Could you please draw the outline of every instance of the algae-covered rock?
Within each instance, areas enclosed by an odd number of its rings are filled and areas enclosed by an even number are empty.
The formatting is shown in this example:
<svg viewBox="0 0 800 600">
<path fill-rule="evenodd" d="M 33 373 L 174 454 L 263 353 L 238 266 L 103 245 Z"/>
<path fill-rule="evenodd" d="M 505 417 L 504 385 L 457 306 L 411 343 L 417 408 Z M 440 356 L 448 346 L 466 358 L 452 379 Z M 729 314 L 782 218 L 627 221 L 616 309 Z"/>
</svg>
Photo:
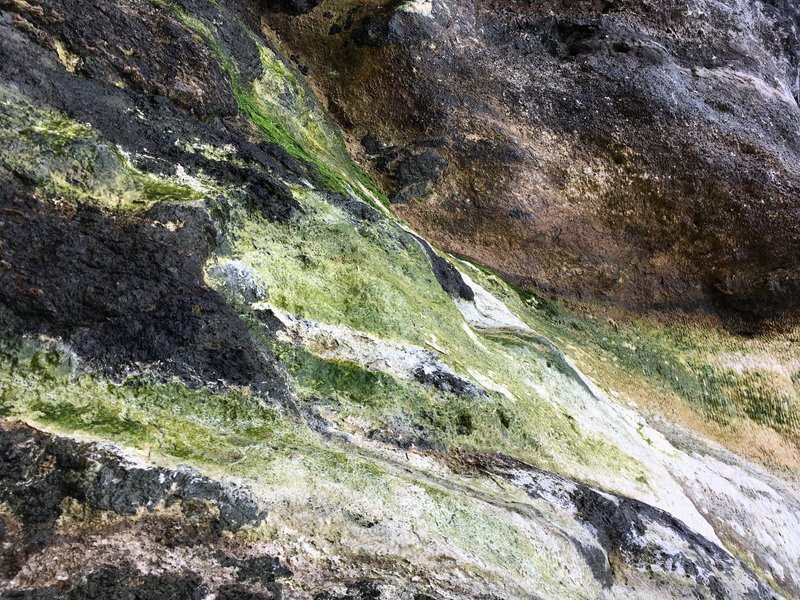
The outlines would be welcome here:
<svg viewBox="0 0 800 600">
<path fill-rule="evenodd" d="M 583 136 L 610 121 L 561 99 L 545 111 L 531 99 L 557 99 L 552 86 L 574 82 L 587 104 L 603 93 L 631 112 L 608 156 L 638 191 L 666 168 L 661 137 L 645 134 L 644 122 L 667 109 L 637 88 L 646 75 L 689 79 L 674 58 L 680 45 L 659 41 L 663 16 L 655 5 L 599 7 L 510 3 L 209 0 L 0 0 L 0 596 L 4 598 L 432 599 L 477 598 L 791 597 L 800 594 L 800 503 L 795 484 L 800 467 L 800 354 L 792 328 L 753 337 L 735 335 L 712 320 L 655 319 L 622 312 L 595 314 L 514 286 L 487 267 L 462 257 L 518 259 L 520 230 L 540 228 L 528 260 L 565 290 L 574 290 L 570 262 L 552 266 L 585 241 L 582 231 L 559 231 L 553 180 L 567 184 L 601 142 Z M 678 95 L 670 127 L 680 132 L 688 98 L 711 98 L 701 83 L 722 74 L 698 46 L 681 47 L 683 62 L 704 61 L 693 94 Z M 589 186 L 570 198 L 575 210 L 602 237 L 616 215 Z M 686 255 L 659 254 L 656 271 L 700 278 L 716 254 Z M 684 235 L 649 212 L 646 219 L 624 225 L 626 244 Z M 792 308 L 781 275 L 769 293 L 767 312 Z M 763 7 L 748 27 L 780 22 L 792 7 Z M 796 58 L 789 39 L 764 56 L 786 56 L 783 68 L 768 59 L 762 69 L 788 69 Z M 635 71 L 627 106 L 609 87 Z M 543 148 L 559 148 L 563 177 L 556 180 Z M 534 189 L 552 200 L 552 213 L 521 198 Z M 712 159 L 707 175 L 731 186 L 736 181 Z M 674 294 L 671 303 L 691 305 L 711 296 Z M 752 301 L 747 281 L 734 289 L 735 303 Z M 527 126 L 546 115 L 552 138 Z M 789 167 L 773 176 L 788 190 L 794 182 Z M 730 147 L 701 138 L 719 159 Z M 398 214 L 435 236 L 435 244 L 416 232 Z M 785 271 L 789 246 L 769 266 Z M 543 57 L 541 71 L 513 69 Z M 761 156 L 739 175 L 753 178 Z M 791 130 L 772 149 L 791 146 Z M 472 213 L 494 223 L 488 234 Z M 758 30 L 761 42 L 779 34 Z M 350 153 L 378 177 L 375 183 Z"/>
<path fill-rule="evenodd" d="M 798 121 L 800 12 L 792 2 L 561 2 L 432 0 L 409 2 L 330 2 L 305 15 L 267 14 L 267 22 L 321 90 L 355 150 L 386 185 L 399 213 L 441 248 L 488 265 L 525 287 L 645 311 L 702 311 L 720 314 L 728 326 L 749 331 L 762 326 L 791 326 L 797 317 L 799 224 L 793 207 L 800 190 Z M 362 152 L 358 140 L 371 142 Z"/>
</svg>

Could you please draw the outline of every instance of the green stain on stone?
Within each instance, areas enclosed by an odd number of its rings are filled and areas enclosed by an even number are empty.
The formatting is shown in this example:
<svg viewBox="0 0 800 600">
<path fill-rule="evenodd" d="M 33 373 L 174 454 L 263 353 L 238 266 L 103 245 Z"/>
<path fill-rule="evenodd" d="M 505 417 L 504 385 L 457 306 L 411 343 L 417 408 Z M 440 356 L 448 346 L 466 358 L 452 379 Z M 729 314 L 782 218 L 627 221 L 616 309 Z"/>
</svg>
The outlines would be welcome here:
<svg viewBox="0 0 800 600">
<path fill-rule="evenodd" d="M 90 126 L 78 123 L 64 115 L 54 111 L 38 107 L 16 92 L 0 84 L 0 174 L 15 176 L 31 183 L 38 192 L 73 202 L 89 202 L 113 210 L 142 210 L 162 201 L 185 202 L 200 200 L 205 195 L 173 178 L 145 173 L 135 168 L 120 150 L 105 140 Z"/>
<path fill-rule="evenodd" d="M 636 385 L 641 383 L 666 395 L 675 394 L 705 418 L 725 426 L 737 423 L 754 422 L 774 429 L 794 440 L 800 440 L 800 376 L 791 376 L 792 368 L 800 359 L 791 341 L 792 335 L 749 339 L 734 335 L 715 327 L 675 323 L 668 325 L 634 316 L 620 323 L 598 318 L 567 307 L 562 301 L 547 299 L 507 283 L 491 270 L 478 265 L 469 274 L 503 301 L 532 327 L 551 338 L 562 348 L 580 348 L 583 365 L 592 366 L 601 385 Z M 736 368 L 724 365 L 724 357 L 729 357 L 727 362 L 742 363 Z"/>
<path fill-rule="evenodd" d="M 70 368 L 67 357 L 55 350 L 30 341 L 4 340 L 0 346 L 0 407 L 4 415 L 23 419 L 69 433 L 80 433 L 142 449 L 155 449 L 167 456 L 210 464 L 223 464 L 243 447 L 259 439 L 276 437 L 277 414 L 274 409 L 266 408 L 245 390 L 227 390 L 218 394 L 206 389 L 192 390 L 180 383 L 159 383 L 143 377 L 132 377 L 119 384 L 101 380 Z"/>
<path fill-rule="evenodd" d="M 212 26 L 174 4 L 168 4 L 169 8 L 181 23 L 205 41 L 216 57 L 221 67 L 228 77 L 240 111 L 263 138 L 284 148 L 294 157 L 314 166 L 319 180 L 315 183 L 326 189 L 350 196 L 354 195 L 371 203 L 388 206 L 388 201 L 349 155 L 340 132 L 318 103 L 309 89 L 286 64 L 283 60 L 264 44 L 262 39 L 251 33 L 251 39 L 258 47 L 263 69 L 261 78 L 254 81 L 244 81 L 232 57 L 226 55 Z"/>
<path fill-rule="evenodd" d="M 304 211 L 289 222 L 275 223 L 247 214 L 231 234 L 229 256 L 217 258 L 222 262 L 233 258 L 250 268 L 262 283 L 272 305 L 291 314 L 392 340 L 441 350 L 440 359 L 465 378 L 474 380 L 470 372 L 479 372 L 511 391 L 515 400 L 490 391 L 487 398 L 473 398 L 441 393 L 418 383 L 397 380 L 388 375 L 374 373 L 355 363 L 322 359 L 305 350 L 275 348 L 303 399 L 325 404 L 343 417 L 365 418 L 375 428 L 389 427 L 402 435 L 421 435 L 445 447 L 504 452 L 530 463 L 582 478 L 587 465 L 615 473 L 627 470 L 641 472 L 635 461 L 614 447 L 582 430 L 570 416 L 552 402 L 549 392 L 565 397 L 586 393 L 569 373 L 559 369 L 556 361 L 548 359 L 548 351 L 528 339 L 509 333 L 477 333 L 478 345 L 466 334 L 464 318 L 433 276 L 427 258 L 417 242 L 388 218 L 375 223 L 355 223 L 347 213 L 327 202 L 322 194 L 307 190 L 294 191 Z M 225 285 L 214 281 L 213 261 L 209 269 L 210 283 L 225 295 Z M 251 327 L 255 332 L 261 326 L 252 318 Z"/>
</svg>

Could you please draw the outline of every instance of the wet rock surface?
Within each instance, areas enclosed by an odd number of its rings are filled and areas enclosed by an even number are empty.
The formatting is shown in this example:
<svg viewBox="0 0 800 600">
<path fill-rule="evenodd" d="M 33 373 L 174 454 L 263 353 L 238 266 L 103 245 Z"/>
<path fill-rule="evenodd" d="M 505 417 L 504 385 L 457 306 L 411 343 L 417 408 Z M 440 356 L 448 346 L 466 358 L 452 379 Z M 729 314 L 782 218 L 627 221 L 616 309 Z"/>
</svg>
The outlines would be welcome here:
<svg viewBox="0 0 800 600">
<path fill-rule="evenodd" d="M 0 501 L 4 502 L 1 598 L 95 598 L 205 598 L 210 592 L 221 598 L 274 599 L 293 596 L 284 589 L 294 574 L 280 560 L 270 555 L 237 556 L 242 552 L 230 547 L 223 534 L 262 524 L 267 514 L 242 488 L 216 482 L 188 469 L 172 470 L 133 462 L 107 446 L 83 443 L 37 431 L 27 426 L 3 423 L 0 432 Z M 489 475 L 521 488 L 534 502 L 529 506 L 519 503 L 514 510 L 570 542 L 605 589 L 625 584 L 649 571 L 652 577 L 664 572 L 679 573 L 696 591 L 717 598 L 734 598 L 733 586 L 740 586 L 748 598 L 776 598 L 744 565 L 663 511 L 634 500 L 609 494 L 531 467 L 506 456 L 463 453 L 446 459 L 459 472 Z M 317 574 L 310 594 L 307 587 L 303 597 L 358 600 L 392 598 L 399 582 L 379 579 L 321 582 Z M 61 576 L 57 585 L 25 585 L 24 581 L 36 581 L 37 555 L 45 556 L 56 565 L 68 559 L 69 547 L 78 541 L 86 558 L 68 578 Z M 120 533 L 138 549 L 129 557 L 102 553 L 103 544 L 117 544 Z M 156 544 L 148 548 L 149 571 L 134 562 L 144 543 Z M 130 519 L 123 529 L 102 513 Z M 436 597 L 415 590 L 413 598 Z M 180 507 L 180 513 L 170 514 L 170 507 Z M 403 589 L 416 589 L 406 581 Z M 482 494 L 465 489 L 460 493 Z"/>
<path fill-rule="evenodd" d="M 190 546 L 218 542 L 223 533 L 262 523 L 267 512 L 250 498 L 246 490 L 221 484 L 188 469 L 170 470 L 132 462 L 110 450 L 101 447 L 43 433 L 28 427 L 3 422 L 0 427 L 0 500 L 11 510 L 3 518 L 19 519 L 21 526 L 18 538 L 5 545 L 0 563 L 3 578 L 12 578 L 31 556 L 55 543 L 54 536 L 67 501 L 76 501 L 88 509 L 130 517 L 180 504 L 186 516 L 181 522 L 153 527 L 164 530 L 160 541 L 166 546 Z M 276 563 L 269 562 L 271 572 L 284 573 Z M 235 563 L 246 570 L 254 565 Z"/>
<path fill-rule="evenodd" d="M 5 269 L 1 272 L 0 326 L 10 334 L 46 334 L 67 340 L 79 355 L 101 368 L 116 369 L 142 364 L 162 365 L 167 372 L 175 372 L 190 382 L 203 382 L 217 379 L 279 391 L 281 385 L 273 366 L 254 346 L 245 327 L 221 296 L 203 284 L 202 265 L 213 241 L 214 227 L 201 207 L 158 207 L 130 222 L 103 214 L 99 209 L 84 204 L 68 215 L 29 195 L 5 187 L 2 202 Z"/>
<path fill-rule="evenodd" d="M 79 599 L 95 599 L 112 597 L 128 600 L 155 600 L 166 597 L 189 600 L 198 600 L 206 595 L 208 591 L 199 578 L 188 574 L 184 576 L 165 575 L 161 576 L 144 576 L 131 569 L 106 567 L 88 574 L 81 583 L 67 590 L 54 587 L 33 589 L 3 594 L 2 598 L 10 600 L 48 600 L 60 598 Z"/>
<path fill-rule="evenodd" d="M 3 285 L 0 324 L 9 334 L 46 334 L 63 338 L 94 367 L 116 372 L 146 363 L 195 385 L 215 380 L 245 385 L 280 396 L 283 385 L 267 352 L 256 349 L 242 323 L 220 295 L 206 287 L 201 269 L 210 252 L 224 241 L 225 201 L 209 195 L 213 206 L 157 206 L 141 216 L 110 215 L 88 204 L 62 210 L 33 194 L 36 182 L 10 162 L 10 155 L 0 160 L 0 200 L 5 218 L 2 222 Z M 278 145 L 251 142 L 237 116 L 238 110 L 227 78 L 206 46 L 168 14 L 145 3 L 114 3 L 92 8 L 79 3 L 45 4 L 18 14 L 23 5 L 4 4 L 8 20 L 0 20 L 0 78 L 28 101 L 60 112 L 90 127 L 130 155 L 138 168 L 158 174 L 174 172 L 175 164 L 225 185 L 246 187 L 245 205 L 269 219 L 287 219 L 299 208 L 284 182 L 314 176 L 312 167 L 303 166 Z M 241 72 L 260 70 L 258 54 L 236 18 L 247 19 L 247 7 L 236 5 L 241 13 L 231 19 L 224 42 L 234 45 Z M 228 148 L 242 159 L 222 162 L 186 145 L 200 138 L 214 146 Z M 184 80 L 195 86 L 196 97 L 184 98 Z M 74 56 L 75 69 L 66 69 L 60 61 L 65 55 Z M 86 162 L 80 168 L 91 174 L 103 166 Z M 18 26 L 22 18 L 29 28 Z"/>
<path fill-rule="evenodd" d="M 418 236 L 414 236 L 422 246 L 431 264 L 433 272 L 439 282 L 445 291 L 453 297 L 462 299 L 468 301 L 473 301 L 475 297 L 474 292 L 470 286 L 466 284 L 462 276 L 452 263 L 445 259 L 431 247 L 429 243 Z"/>
<path fill-rule="evenodd" d="M 731 586 L 723 581 L 727 577 L 750 581 L 745 597 L 752 598 L 773 599 L 777 597 L 768 587 L 760 583 L 752 571 L 721 548 L 694 532 L 678 519 L 663 511 L 633 499 L 610 495 L 584 485 L 574 483 L 518 463 L 505 455 L 477 460 L 480 469 L 488 470 L 521 486 L 533 498 L 539 498 L 568 511 L 591 532 L 592 544 L 572 539 L 578 550 L 583 555 L 604 588 L 610 588 L 628 570 L 677 571 L 694 582 L 713 598 L 732 597 Z M 468 458 L 467 463 L 476 466 L 474 458 Z"/>
<path fill-rule="evenodd" d="M 132 8 L 114 4 L 105 4 L 102 11 L 93 11 L 80 4 L 60 4 L 58 11 L 49 5 L 26 16 L 43 36 L 30 39 L 20 29 L 0 21 L 4 33 L 0 47 L 0 76 L 32 101 L 62 112 L 79 123 L 89 123 L 107 139 L 132 154 L 137 166 L 156 173 L 173 171 L 177 164 L 194 172 L 200 170 L 221 183 L 240 185 L 248 181 L 252 205 L 270 217 L 286 218 L 297 206 L 283 182 L 267 173 L 279 174 L 284 181 L 297 181 L 299 176 L 313 176 L 281 147 L 273 144 L 250 141 L 246 126 L 237 119 L 238 112 L 228 79 L 207 47 L 196 40 L 188 29 L 146 3 L 135 3 Z M 161 60 L 155 53 L 129 50 L 138 47 L 158 48 L 161 53 L 179 52 L 194 53 L 191 72 L 208 103 L 207 111 L 197 115 L 198 101 L 183 106 L 171 91 L 180 75 L 161 69 Z M 247 43 L 248 38 L 241 26 L 234 28 L 235 18 L 231 17 L 231 29 L 223 40 L 235 45 L 238 70 L 255 78 L 260 71 L 257 49 Z M 218 147 L 231 146 L 245 165 L 210 159 L 202 153 L 185 149 L 185 143 L 197 139 Z M 55 38 L 84 62 L 97 67 L 73 74 L 65 70 L 54 48 Z M 92 26 L 83 19 L 85 14 L 96 12 L 120 29 Z M 127 38 L 134 33 L 122 25 L 127 20 L 135 21 L 144 39 Z M 108 48 L 114 35 L 118 36 L 113 54 L 97 53 L 96 47 Z M 119 77 L 136 75 L 143 82 L 137 87 L 133 81 L 120 82 Z M 152 30 L 160 26 L 168 30 L 160 39 Z M 63 41 L 55 37 L 65 30 L 70 32 Z M 181 53 L 172 60 L 189 59 Z M 142 12 L 128 14 L 135 9 Z"/>
<path fill-rule="evenodd" d="M 267 10 L 295 15 L 307 13 L 320 4 L 321 0 L 262 0 L 262 4 Z"/>
<path fill-rule="evenodd" d="M 310 76 L 325 90 L 339 120 L 393 193 L 397 211 L 441 248 L 480 260 L 527 287 L 648 311 L 705 311 L 720 314 L 730 328 L 745 331 L 794 322 L 800 296 L 797 262 L 800 228 L 794 205 L 800 191 L 798 121 L 798 8 L 789 2 L 697 2 L 690 7 L 676 2 L 511 2 L 436 0 L 429 2 L 324 5 L 301 17 L 268 16 L 267 21 L 311 69 Z"/>
<path fill-rule="evenodd" d="M 701 17 L 669 12 L 677 31 L 664 32 L 664 6 L 427 1 L 354 3 L 328 0 L 0 1 L 0 596 L 11 598 L 425 599 L 645 595 L 770 598 L 765 580 L 797 592 L 791 549 L 795 508 L 752 516 L 767 531 L 785 531 L 785 541 L 724 539 L 739 551 L 754 553 L 759 575 L 721 549 L 717 532 L 739 531 L 734 517 L 753 507 L 775 507 L 791 493 L 755 474 L 743 486 L 696 487 L 712 477 L 674 467 L 693 496 L 683 492 L 659 453 L 683 456 L 620 410 L 548 338 L 533 331 L 515 298 L 536 303 L 485 272 L 449 258 L 392 218 L 369 179 L 355 167 L 310 90 L 326 90 L 328 107 L 382 179 L 397 210 L 433 236 L 436 247 L 478 258 L 527 285 L 640 307 L 701 307 L 735 314 L 739 303 L 758 305 L 754 322 L 791 310 L 794 296 L 794 176 L 796 83 L 782 88 L 797 67 L 788 3 L 713 23 L 745 24 L 760 61 L 732 49 L 732 37 L 692 44 Z M 52 427 L 65 435 L 45 433 L 11 419 Z M 525 454 L 524 462 L 496 453 L 498 447 Z M 695 132 L 673 144 L 667 132 Z M 710 497 L 702 516 L 691 502 Z"/>
<path fill-rule="evenodd" d="M 169 573 L 158 575 L 143 574 L 133 567 L 127 566 L 117 567 L 105 566 L 89 572 L 72 586 L 34 588 L 8 592 L 0 594 L 4 600 L 51 600 L 67 598 L 71 600 L 100 599 L 112 598 L 123 600 L 157 600 L 165 598 L 188 600 L 201 600 L 209 595 L 210 589 L 198 575 L 189 572 Z M 227 584 L 217 587 L 216 598 L 232 600 L 276 600 L 283 598 L 281 585 L 273 581 L 264 587 L 272 588 L 265 592 L 253 590 L 242 584 Z"/>
<path fill-rule="evenodd" d="M 366 581 L 347 584 L 346 590 L 343 594 L 339 593 L 322 593 L 315 596 L 313 600 L 378 600 L 382 597 L 380 591 L 376 583 Z"/>
</svg>

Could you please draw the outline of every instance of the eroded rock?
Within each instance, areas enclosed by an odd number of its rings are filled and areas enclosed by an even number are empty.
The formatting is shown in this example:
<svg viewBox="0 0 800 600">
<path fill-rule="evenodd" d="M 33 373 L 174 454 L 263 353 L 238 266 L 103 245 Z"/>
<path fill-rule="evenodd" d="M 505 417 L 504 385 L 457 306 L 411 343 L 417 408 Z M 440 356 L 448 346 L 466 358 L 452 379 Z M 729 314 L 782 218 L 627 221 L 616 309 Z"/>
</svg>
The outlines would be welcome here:
<svg viewBox="0 0 800 600">
<path fill-rule="evenodd" d="M 102 446 L 76 442 L 67 438 L 52 436 L 27 427 L 3 422 L 0 426 L 0 499 L 22 525 L 18 538 L 4 547 L 1 563 L 4 577 L 12 578 L 31 556 L 46 549 L 53 541 L 53 536 L 68 501 L 76 501 L 88 509 L 128 517 L 169 507 L 176 504 L 182 507 L 183 519 L 166 528 L 162 541 L 166 546 L 203 544 L 219 540 L 224 531 L 237 531 L 245 526 L 259 525 L 266 516 L 266 511 L 249 496 L 246 490 L 219 483 L 188 469 L 171 470 L 135 462 Z"/>
<path fill-rule="evenodd" d="M 706 311 L 720 314 L 729 327 L 745 331 L 771 324 L 786 327 L 797 316 L 799 275 L 796 268 L 800 228 L 793 206 L 800 189 L 798 165 L 798 11 L 788 2 L 697 3 L 690 8 L 678 3 L 436 1 L 337 5 L 330 18 L 342 24 L 333 35 L 322 34 L 321 15 L 311 14 L 294 21 L 270 16 L 267 21 L 310 68 L 310 74 L 338 108 L 334 113 L 354 141 L 367 137 L 366 157 L 400 203 L 394 208 L 439 247 L 489 265 L 525 287 L 647 311 Z M 430 140 L 435 140 L 442 162 L 431 160 Z M 345 25 L 349 22 L 361 23 L 351 32 Z"/>
</svg>

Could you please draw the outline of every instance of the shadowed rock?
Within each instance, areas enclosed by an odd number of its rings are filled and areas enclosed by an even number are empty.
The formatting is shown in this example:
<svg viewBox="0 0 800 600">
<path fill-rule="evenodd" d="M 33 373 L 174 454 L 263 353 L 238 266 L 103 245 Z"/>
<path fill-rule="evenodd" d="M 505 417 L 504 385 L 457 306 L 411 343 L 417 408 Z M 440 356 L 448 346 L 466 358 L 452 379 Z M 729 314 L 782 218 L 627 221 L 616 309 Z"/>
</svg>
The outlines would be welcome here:
<svg viewBox="0 0 800 600">
<path fill-rule="evenodd" d="M 267 20 L 310 69 L 310 76 L 326 91 L 338 120 L 354 140 L 365 140 L 365 159 L 383 177 L 399 213 L 441 249 L 475 259 L 530 288 L 645 311 L 713 311 L 738 332 L 792 324 L 800 307 L 800 219 L 794 205 L 800 194 L 800 138 L 797 130 L 800 90 L 800 10 L 790 2 L 696 2 L 690 10 L 680 2 L 546 2 L 437 0 L 431 3 L 339 3 L 325 20 L 335 22 L 328 36 L 316 13 L 290 19 L 271 14 Z"/>
</svg>

